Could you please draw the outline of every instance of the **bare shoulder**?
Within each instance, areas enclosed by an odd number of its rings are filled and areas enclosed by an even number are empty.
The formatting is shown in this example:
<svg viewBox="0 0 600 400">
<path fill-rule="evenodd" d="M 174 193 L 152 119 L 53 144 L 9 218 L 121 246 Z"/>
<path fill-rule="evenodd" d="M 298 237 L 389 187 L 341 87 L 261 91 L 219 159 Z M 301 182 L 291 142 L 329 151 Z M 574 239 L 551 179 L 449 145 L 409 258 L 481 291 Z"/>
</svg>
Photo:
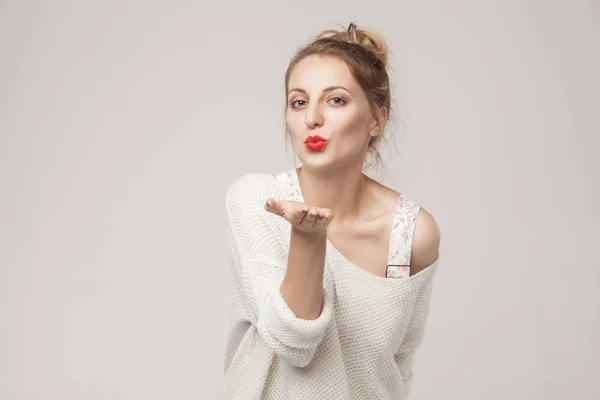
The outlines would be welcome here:
<svg viewBox="0 0 600 400">
<path fill-rule="evenodd" d="M 424 208 L 420 206 L 413 237 L 410 262 L 410 267 L 411 275 L 418 273 L 435 262 L 438 258 L 441 239 L 441 235 L 439 227 L 433 216 Z M 393 209 L 398 201 L 398 197 L 403 195 L 399 192 L 387 186 L 368 178 L 372 188 L 372 194 L 382 205 L 381 209 Z"/>
<path fill-rule="evenodd" d="M 411 271 L 411 275 L 418 273 L 435 262 L 439 255 L 439 251 L 441 236 L 439 227 L 433 216 L 425 209 L 421 207 L 417 219 L 414 233 L 410 265 Z"/>
</svg>

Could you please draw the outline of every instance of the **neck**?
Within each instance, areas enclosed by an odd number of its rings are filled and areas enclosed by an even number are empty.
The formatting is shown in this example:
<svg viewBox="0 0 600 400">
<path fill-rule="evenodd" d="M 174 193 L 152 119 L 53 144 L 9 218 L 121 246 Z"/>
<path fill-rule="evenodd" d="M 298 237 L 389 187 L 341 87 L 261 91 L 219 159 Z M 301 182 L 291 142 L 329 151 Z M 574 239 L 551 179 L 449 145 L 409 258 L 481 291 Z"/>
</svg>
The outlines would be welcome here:
<svg viewBox="0 0 600 400">
<path fill-rule="evenodd" d="M 316 171 L 309 168 L 303 167 L 297 169 L 298 179 L 305 203 L 312 206 L 331 209 L 334 214 L 334 218 L 337 224 L 343 221 L 352 219 L 353 220 L 357 219 L 361 213 L 362 204 L 365 204 L 366 190 L 369 178 L 362 173 L 362 168 L 359 164 L 358 167 L 346 167 L 338 169 L 325 171 Z"/>
</svg>

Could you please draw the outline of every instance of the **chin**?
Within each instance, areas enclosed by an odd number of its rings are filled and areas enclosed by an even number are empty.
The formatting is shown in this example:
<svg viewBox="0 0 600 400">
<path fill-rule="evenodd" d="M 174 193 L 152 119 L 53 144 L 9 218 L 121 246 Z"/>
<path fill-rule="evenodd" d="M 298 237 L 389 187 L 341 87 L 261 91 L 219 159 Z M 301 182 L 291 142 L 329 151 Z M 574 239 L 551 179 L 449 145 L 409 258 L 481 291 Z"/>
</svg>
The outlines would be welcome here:
<svg viewBox="0 0 600 400">
<path fill-rule="evenodd" d="M 299 157 L 303 167 L 307 167 L 307 169 L 323 172 L 333 170 L 340 167 L 340 164 L 327 155 L 322 153 L 310 152 L 308 154 L 304 154 Z"/>
</svg>

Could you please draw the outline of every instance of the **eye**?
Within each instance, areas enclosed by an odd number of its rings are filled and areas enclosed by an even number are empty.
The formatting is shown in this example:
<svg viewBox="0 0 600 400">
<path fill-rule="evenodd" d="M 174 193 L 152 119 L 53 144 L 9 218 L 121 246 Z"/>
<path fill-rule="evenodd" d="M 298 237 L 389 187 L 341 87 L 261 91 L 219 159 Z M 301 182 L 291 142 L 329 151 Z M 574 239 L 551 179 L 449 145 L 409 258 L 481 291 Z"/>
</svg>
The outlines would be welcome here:
<svg viewBox="0 0 600 400">
<path fill-rule="evenodd" d="M 345 104 L 346 102 L 345 100 L 339 97 L 335 97 L 333 98 L 332 98 L 328 101 L 337 100 L 339 101 L 333 103 L 337 106 Z"/>
<path fill-rule="evenodd" d="M 300 107 L 305 104 L 303 104 L 297 105 L 298 102 L 306 103 L 305 102 L 304 100 L 294 100 L 289 103 L 290 105 L 290 107 L 295 108 Z"/>
</svg>

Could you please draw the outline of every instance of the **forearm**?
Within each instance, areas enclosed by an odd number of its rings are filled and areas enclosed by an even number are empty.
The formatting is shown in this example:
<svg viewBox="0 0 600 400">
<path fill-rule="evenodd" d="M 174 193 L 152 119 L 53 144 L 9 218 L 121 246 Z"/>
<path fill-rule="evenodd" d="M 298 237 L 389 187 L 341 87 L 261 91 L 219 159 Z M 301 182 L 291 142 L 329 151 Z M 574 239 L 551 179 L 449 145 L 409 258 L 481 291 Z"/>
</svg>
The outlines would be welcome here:
<svg viewBox="0 0 600 400">
<path fill-rule="evenodd" d="M 261 175 L 251 175 L 237 181 L 228 191 L 226 197 L 227 220 L 226 239 L 228 253 L 230 289 L 236 317 L 254 326 L 263 344 L 284 361 L 293 366 L 302 368 L 310 363 L 319 345 L 325 336 L 334 314 L 334 283 L 332 277 L 324 268 L 326 237 L 320 237 L 321 247 L 308 238 L 298 238 L 294 233 L 291 246 L 291 255 L 283 250 L 277 236 L 281 234 L 279 227 L 274 225 L 263 207 L 263 201 L 275 190 L 268 188 Z M 293 299 L 309 300 L 307 309 L 311 311 L 310 301 L 318 300 L 314 319 L 299 318 L 287 303 L 282 294 L 282 289 L 300 316 L 311 317 L 310 313 L 303 312 Z M 309 268 L 314 262 L 308 261 L 320 253 L 321 268 Z M 306 274 L 317 277 L 311 285 L 302 284 Z M 290 260 L 289 278 L 282 284 L 286 275 L 287 265 Z M 319 270 L 320 275 L 308 273 L 311 269 L 315 272 Z"/>
<path fill-rule="evenodd" d="M 326 231 L 321 234 L 307 233 L 292 228 L 291 233 L 288 262 L 286 272 L 280 288 L 281 295 L 291 309 L 298 318 L 310 320 L 318 318 L 321 313 L 323 302 L 323 278 L 326 248 Z"/>
</svg>

